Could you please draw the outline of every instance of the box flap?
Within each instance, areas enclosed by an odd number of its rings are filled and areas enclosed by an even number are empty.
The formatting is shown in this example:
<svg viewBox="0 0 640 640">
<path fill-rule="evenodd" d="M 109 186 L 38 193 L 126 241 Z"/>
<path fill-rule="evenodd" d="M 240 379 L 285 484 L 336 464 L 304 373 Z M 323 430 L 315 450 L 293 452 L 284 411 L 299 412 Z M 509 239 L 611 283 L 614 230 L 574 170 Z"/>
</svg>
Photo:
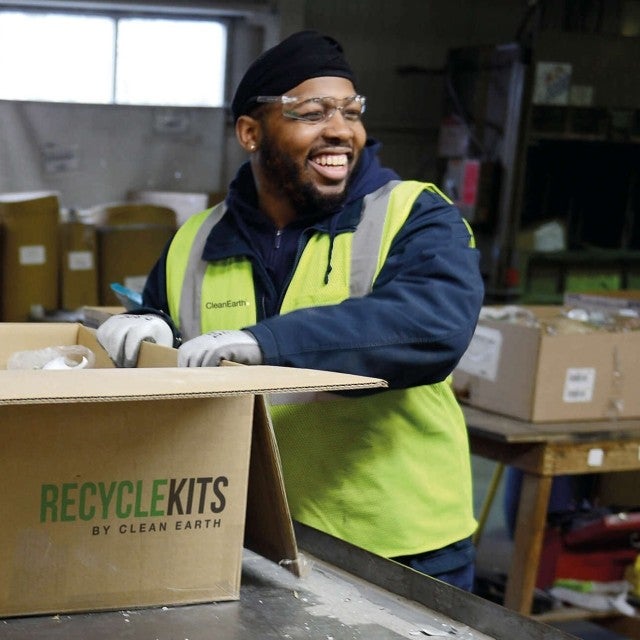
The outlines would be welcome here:
<svg viewBox="0 0 640 640">
<path fill-rule="evenodd" d="M 36 370 L 0 371 L 0 404 L 11 404 L 58 402 L 84 402 L 194 397 L 211 397 L 252 393 L 261 394 L 288 392 L 344 390 L 386 386 L 384 380 L 323 371 L 267 366 L 246 367 L 129 369 L 91 369 L 60 371 Z"/>
<path fill-rule="evenodd" d="M 297 576 L 302 576 L 305 567 L 302 557 L 298 552 L 295 534 L 286 495 L 278 446 L 264 396 L 257 395 L 255 399 L 247 497 L 244 546 L 277 563 Z M 176 350 L 149 343 L 143 343 L 137 365 L 148 368 L 176 366 Z M 368 387 L 367 379 L 375 386 L 387 386 L 384 381 L 326 372 L 314 372 L 322 374 L 325 384 L 340 380 L 350 388 L 352 383 L 361 383 Z M 268 367 L 255 368 L 228 362 L 220 369 L 241 372 L 252 370 L 273 380 L 270 376 Z M 298 380 L 307 379 L 308 374 L 316 378 L 310 370 L 288 369 Z M 294 392 L 304 390 L 297 387 Z"/>
<path fill-rule="evenodd" d="M 91 402 L 99 400 L 129 400 L 194 397 L 213 397 L 226 395 L 329 391 L 344 390 L 386 386 L 386 382 L 380 379 L 316 370 L 268 366 L 234 366 L 195 368 L 177 368 L 177 350 L 146 342 L 142 343 L 137 369 L 116 369 L 96 339 L 96 330 L 73 323 L 5 323 L 0 326 L 0 367 L 4 367 L 11 354 L 16 351 L 68 344 L 81 344 L 91 349 L 96 355 L 96 368 L 63 371 L 27 370 L 0 371 L 0 404 L 15 404 L 53 402 Z"/>
<path fill-rule="evenodd" d="M 296 540 L 285 491 L 279 452 L 273 428 L 264 397 L 258 396 L 255 401 L 247 498 L 244 545 L 250 549 L 286 568 L 296 576 L 301 576 L 303 567 L 298 552 Z"/>
<path fill-rule="evenodd" d="M 124 312 L 127 310 L 122 306 L 83 306 L 83 312 L 84 322 L 86 326 L 96 328 L 110 317 Z"/>
</svg>

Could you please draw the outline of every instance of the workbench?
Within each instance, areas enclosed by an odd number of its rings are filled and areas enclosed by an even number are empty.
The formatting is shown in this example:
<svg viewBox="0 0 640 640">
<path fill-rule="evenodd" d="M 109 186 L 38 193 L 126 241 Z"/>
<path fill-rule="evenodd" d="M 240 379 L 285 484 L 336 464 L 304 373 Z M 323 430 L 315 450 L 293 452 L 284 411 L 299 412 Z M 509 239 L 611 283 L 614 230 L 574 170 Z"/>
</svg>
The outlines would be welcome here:
<svg viewBox="0 0 640 640">
<path fill-rule="evenodd" d="M 302 577 L 296 577 L 285 568 L 245 548 L 243 557 L 240 601 L 116 611 L 0 619 L 0 637 L 4 640 L 89 640 L 266 640 L 277 639 L 350 640 L 357 638 L 380 640 L 453 637 L 463 640 L 572 640 L 573 636 L 412 570 L 395 562 L 381 558 L 312 529 L 296 524 L 296 532 L 305 567 Z"/>
<path fill-rule="evenodd" d="M 472 453 L 523 470 L 523 476 L 511 562 L 508 572 L 504 605 L 524 615 L 530 614 L 547 518 L 547 512 L 553 478 L 559 475 L 597 473 L 602 474 L 640 469 L 640 419 L 635 419 L 547 423 L 531 423 L 463 405 L 463 410 L 467 423 Z M 542 614 L 540 619 L 551 618 Z"/>
</svg>

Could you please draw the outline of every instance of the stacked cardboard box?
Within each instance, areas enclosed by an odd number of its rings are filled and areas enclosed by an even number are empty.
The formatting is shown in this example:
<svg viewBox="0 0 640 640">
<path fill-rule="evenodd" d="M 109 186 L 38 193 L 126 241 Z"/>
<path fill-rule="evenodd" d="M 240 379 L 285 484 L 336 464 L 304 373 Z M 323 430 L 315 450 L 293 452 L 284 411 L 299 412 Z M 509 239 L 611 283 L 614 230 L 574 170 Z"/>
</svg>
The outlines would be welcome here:
<svg viewBox="0 0 640 640">
<path fill-rule="evenodd" d="M 59 308 L 66 310 L 75 310 L 87 305 L 98 305 L 98 275 L 96 230 L 93 225 L 75 221 L 60 222 L 59 231 L 60 281 L 59 285 L 60 293 Z"/>
<path fill-rule="evenodd" d="M 150 271 L 176 230 L 167 225 L 139 224 L 98 226 L 97 236 L 99 263 L 99 305 L 110 306 L 121 304 L 119 300 L 110 288 L 112 283 L 119 283 L 137 292 L 141 292 Z"/>
<path fill-rule="evenodd" d="M 24 321 L 34 317 L 41 317 L 45 312 L 55 310 L 58 305 L 58 256 L 57 231 L 59 216 L 59 202 L 57 194 L 40 192 L 27 193 L 0 194 L 0 225 L 1 229 L 0 262 L 0 321 Z"/>
<path fill-rule="evenodd" d="M 98 303 L 104 307 L 121 303 L 111 289 L 111 283 L 119 283 L 137 292 L 141 292 L 148 274 L 175 232 L 177 223 L 175 211 L 168 207 L 146 203 L 126 203 L 96 207 L 94 213 L 97 232 L 97 247 L 99 268 Z"/>
<path fill-rule="evenodd" d="M 164 191 L 149 189 L 142 189 L 140 190 L 132 190 L 127 194 L 127 198 L 130 202 L 143 203 L 147 203 L 169 207 L 176 212 L 177 221 L 178 227 L 182 224 L 192 215 L 205 210 L 215 205 L 224 200 L 226 192 L 194 192 Z"/>
</svg>

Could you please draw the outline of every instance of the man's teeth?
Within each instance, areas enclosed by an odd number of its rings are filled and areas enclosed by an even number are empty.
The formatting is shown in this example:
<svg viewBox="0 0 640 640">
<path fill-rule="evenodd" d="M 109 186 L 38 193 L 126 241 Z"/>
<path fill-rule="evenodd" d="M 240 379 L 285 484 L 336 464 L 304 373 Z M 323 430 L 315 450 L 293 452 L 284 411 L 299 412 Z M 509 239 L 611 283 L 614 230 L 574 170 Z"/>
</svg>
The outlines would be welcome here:
<svg viewBox="0 0 640 640">
<path fill-rule="evenodd" d="M 339 155 L 331 155 L 319 156 L 313 159 L 315 163 L 325 166 L 327 165 L 332 166 L 342 166 L 347 164 L 347 158 L 346 154 L 341 154 Z"/>
</svg>

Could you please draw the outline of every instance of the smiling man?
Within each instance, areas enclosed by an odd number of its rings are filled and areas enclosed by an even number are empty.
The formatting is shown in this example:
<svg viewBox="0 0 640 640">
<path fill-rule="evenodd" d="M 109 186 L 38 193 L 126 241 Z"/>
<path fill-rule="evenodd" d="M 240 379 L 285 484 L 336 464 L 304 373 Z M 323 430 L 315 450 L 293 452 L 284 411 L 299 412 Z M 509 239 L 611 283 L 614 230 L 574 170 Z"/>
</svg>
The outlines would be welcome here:
<svg viewBox="0 0 640 640">
<path fill-rule="evenodd" d="M 346 201 L 348 181 L 359 159 L 366 140 L 365 130 L 361 120 L 365 107 L 365 97 L 356 94 L 351 80 L 339 77 L 319 77 L 302 82 L 284 96 L 260 96 L 248 99 L 239 112 L 250 110 L 251 116 L 239 115 L 236 126 L 239 141 L 252 154 L 252 170 L 258 189 L 261 209 L 278 224 L 285 226 L 297 218 L 331 213 Z M 254 104 L 274 106 L 258 106 L 257 111 L 251 108 Z"/>
<path fill-rule="evenodd" d="M 338 42 L 315 31 L 294 34 L 260 56 L 248 69 L 235 92 L 232 108 L 238 142 L 250 156 L 231 184 L 224 203 L 187 219 L 151 273 L 143 293 L 145 308 L 109 319 L 98 330 L 98 337 L 118 366 L 134 366 L 142 339 L 177 346 L 179 366 L 217 366 L 222 361 L 321 369 L 385 378 L 390 389 L 359 394 L 328 395 L 302 403 L 270 406 L 282 460 L 288 501 L 295 519 L 385 557 L 389 557 L 465 589 L 472 588 L 474 552 L 470 537 L 476 526 L 472 511 L 471 470 L 465 422 L 447 379 L 471 340 L 483 298 L 483 286 L 471 230 L 451 203 L 433 184 L 401 180 L 395 172 L 379 165 L 377 143 L 367 138 L 363 120 L 367 103 Z"/>
</svg>

